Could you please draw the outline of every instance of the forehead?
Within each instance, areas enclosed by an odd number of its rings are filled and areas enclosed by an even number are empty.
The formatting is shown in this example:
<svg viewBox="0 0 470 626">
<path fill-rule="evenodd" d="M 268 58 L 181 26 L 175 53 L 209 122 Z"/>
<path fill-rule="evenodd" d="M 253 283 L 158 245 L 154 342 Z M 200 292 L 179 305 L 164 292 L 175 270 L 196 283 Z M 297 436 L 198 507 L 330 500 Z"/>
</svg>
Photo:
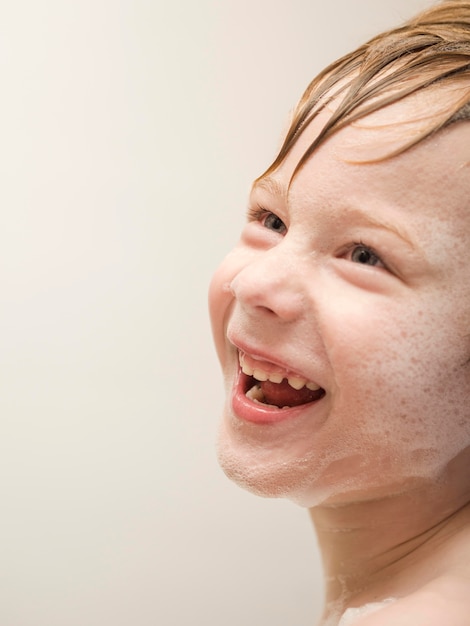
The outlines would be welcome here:
<svg viewBox="0 0 470 626">
<path fill-rule="evenodd" d="M 421 143 L 420 138 L 436 135 L 439 128 L 444 125 L 449 116 L 449 112 L 468 100 L 470 85 L 455 84 L 444 88 L 435 85 L 431 88 L 413 93 L 360 119 L 346 127 L 342 137 L 342 156 L 344 160 L 369 162 L 374 161 L 387 160 L 391 155 L 401 152 L 406 152 L 405 147 L 417 142 Z"/>
<path fill-rule="evenodd" d="M 362 203 L 377 198 L 411 207 L 443 220 L 460 218 L 470 225 L 470 122 L 459 122 L 432 134 L 417 145 L 394 157 L 390 155 L 436 124 L 436 118 L 442 115 L 451 100 L 455 102 L 455 92 L 435 90 L 410 97 L 382 109 L 340 130 L 318 147 L 299 172 L 291 179 L 296 166 L 331 114 L 332 109 L 322 111 L 301 134 L 286 158 L 270 177 L 275 184 L 270 187 L 280 194 L 282 189 L 290 198 L 303 197 L 322 198 L 327 201 Z"/>
</svg>

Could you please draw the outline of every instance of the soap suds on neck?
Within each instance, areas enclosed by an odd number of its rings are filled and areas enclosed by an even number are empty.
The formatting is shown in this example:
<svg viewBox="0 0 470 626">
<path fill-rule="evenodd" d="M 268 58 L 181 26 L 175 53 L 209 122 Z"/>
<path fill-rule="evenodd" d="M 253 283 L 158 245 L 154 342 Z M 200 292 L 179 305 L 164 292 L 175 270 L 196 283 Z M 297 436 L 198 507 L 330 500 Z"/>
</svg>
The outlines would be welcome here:
<svg viewBox="0 0 470 626">
<path fill-rule="evenodd" d="M 345 611 L 341 617 L 338 626 L 354 626 L 354 625 L 358 619 L 375 612 L 396 601 L 396 598 L 388 598 L 380 602 L 370 603 L 363 606 L 355 608 L 350 608 Z"/>
</svg>

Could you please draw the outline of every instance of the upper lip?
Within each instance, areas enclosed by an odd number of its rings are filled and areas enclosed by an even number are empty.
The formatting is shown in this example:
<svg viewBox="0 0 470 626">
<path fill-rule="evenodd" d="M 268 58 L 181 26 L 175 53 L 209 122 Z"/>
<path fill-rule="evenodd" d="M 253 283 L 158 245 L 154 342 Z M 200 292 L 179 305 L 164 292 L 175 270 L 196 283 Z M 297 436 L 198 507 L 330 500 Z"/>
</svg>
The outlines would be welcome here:
<svg viewBox="0 0 470 626">
<path fill-rule="evenodd" d="M 263 361 L 275 367 L 280 372 L 285 373 L 286 377 L 289 376 L 301 378 L 310 381 L 314 382 L 323 388 L 317 377 L 313 377 L 309 374 L 293 367 L 287 362 L 279 360 L 274 356 L 263 350 L 251 345 L 240 339 L 235 337 L 229 336 L 228 338 L 230 343 L 240 352 L 244 353 L 256 360 Z"/>
</svg>

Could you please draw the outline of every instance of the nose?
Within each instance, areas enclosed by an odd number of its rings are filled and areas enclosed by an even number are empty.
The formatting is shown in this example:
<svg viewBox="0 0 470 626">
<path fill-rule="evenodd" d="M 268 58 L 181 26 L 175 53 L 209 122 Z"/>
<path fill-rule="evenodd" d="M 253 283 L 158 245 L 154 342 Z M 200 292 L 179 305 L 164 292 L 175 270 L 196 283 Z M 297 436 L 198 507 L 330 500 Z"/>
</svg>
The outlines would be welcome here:
<svg viewBox="0 0 470 626">
<path fill-rule="evenodd" d="M 270 250 L 261 252 L 238 272 L 230 284 L 230 288 L 236 299 L 244 309 L 251 313 L 268 317 L 276 317 L 285 322 L 293 321 L 302 315 L 306 306 L 306 295 L 302 283 L 302 278 L 298 261 L 291 253 L 279 254 L 279 247 Z"/>
</svg>

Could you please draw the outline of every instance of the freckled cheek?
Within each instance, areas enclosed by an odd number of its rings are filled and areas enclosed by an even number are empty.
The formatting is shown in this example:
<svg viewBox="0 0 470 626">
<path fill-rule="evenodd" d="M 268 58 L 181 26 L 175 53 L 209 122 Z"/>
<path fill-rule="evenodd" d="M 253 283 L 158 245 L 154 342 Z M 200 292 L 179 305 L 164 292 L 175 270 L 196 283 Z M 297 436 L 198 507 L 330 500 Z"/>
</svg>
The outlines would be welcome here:
<svg viewBox="0 0 470 626">
<path fill-rule="evenodd" d="M 469 394 L 470 378 L 462 365 L 468 357 L 468 348 L 462 340 L 450 311 L 439 310 L 437 306 L 433 312 L 432 301 L 426 315 L 426 308 L 416 306 L 403 311 L 393 307 L 375 316 L 349 315 L 349 322 L 337 336 L 331 350 L 331 360 L 336 373 L 340 399 L 354 412 L 360 413 L 361 409 L 380 414 L 389 412 L 395 421 L 401 415 L 408 417 L 412 414 L 437 413 L 447 406 L 450 397 L 455 399 L 465 393 Z"/>
<path fill-rule="evenodd" d="M 337 331 L 329 337 L 329 354 L 339 390 L 348 390 L 348 397 L 363 398 L 367 395 L 385 400 L 386 395 L 396 396 L 402 393 L 412 392 L 412 386 L 425 384 L 429 373 L 429 357 L 436 348 L 433 341 L 414 323 L 412 312 L 404 313 L 389 307 L 372 314 L 372 309 L 354 312 L 350 310 L 344 318 L 335 320 Z"/>
</svg>

